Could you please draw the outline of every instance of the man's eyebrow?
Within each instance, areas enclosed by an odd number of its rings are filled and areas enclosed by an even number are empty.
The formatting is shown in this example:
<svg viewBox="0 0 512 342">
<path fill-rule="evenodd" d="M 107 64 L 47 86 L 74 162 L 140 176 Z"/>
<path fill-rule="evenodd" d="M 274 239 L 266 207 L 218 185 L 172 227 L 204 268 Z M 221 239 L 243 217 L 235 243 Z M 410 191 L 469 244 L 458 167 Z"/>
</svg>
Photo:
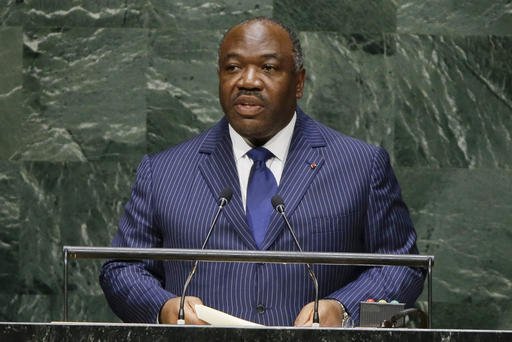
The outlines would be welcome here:
<svg viewBox="0 0 512 342">
<path fill-rule="evenodd" d="M 224 57 L 223 59 L 238 58 L 241 56 L 241 55 L 237 53 L 231 52 L 232 53 L 227 53 Z"/>
<path fill-rule="evenodd" d="M 266 59 L 280 59 L 280 55 L 277 53 L 270 53 L 266 54 L 262 54 L 264 55 L 260 56 Z"/>
<path fill-rule="evenodd" d="M 266 59 L 280 59 L 280 55 L 277 53 L 268 53 L 258 56 L 258 57 Z M 241 54 L 233 52 L 229 52 L 231 53 L 227 53 L 223 58 L 224 59 L 237 58 L 241 58 L 242 56 Z"/>
</svg>

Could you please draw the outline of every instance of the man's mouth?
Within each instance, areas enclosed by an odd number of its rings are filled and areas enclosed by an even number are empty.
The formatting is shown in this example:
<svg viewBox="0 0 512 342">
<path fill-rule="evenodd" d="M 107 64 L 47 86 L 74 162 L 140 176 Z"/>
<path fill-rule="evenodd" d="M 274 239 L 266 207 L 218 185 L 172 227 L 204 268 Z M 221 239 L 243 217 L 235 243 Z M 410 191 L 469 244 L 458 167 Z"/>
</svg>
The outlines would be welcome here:
<svg viewBox="0 0 512 342">
<path fill-rule="evenodd" d="M 258 97 L 242 95 L 237 97 L 234 103 L 235 110 L 242 115 L 254 115 L 259 113 L 264 107 L 262 101 Z"/>
<path fill-rule="evenodd" d="M 236 112 L 242 115 L 254 115 L 259 113 L 263 108 L 263 106 L 254 104 L 242 103 L 238 104 L 235 104 L 235 108 Z"/>
</svg>

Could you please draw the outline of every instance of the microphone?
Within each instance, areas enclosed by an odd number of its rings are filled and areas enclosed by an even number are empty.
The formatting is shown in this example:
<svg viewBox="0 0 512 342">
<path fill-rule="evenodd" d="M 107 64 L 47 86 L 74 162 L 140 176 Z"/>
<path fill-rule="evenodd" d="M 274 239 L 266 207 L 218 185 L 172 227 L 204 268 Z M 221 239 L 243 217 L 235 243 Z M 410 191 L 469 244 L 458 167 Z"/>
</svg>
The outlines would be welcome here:
<svg viewBox="0 0 512 342">
<path fill-rule="evenodd" d="M 208 242 L 212 233 L 219 216 L 223 208 L 228 204 L 232 197 L 233 193 L 231 188 L 224 188 L 221 192 L 218 199 L 218 208 L 216 213 L 213 219 L 210 227 L 206 237 L 200 249 L 203 250 Z M 198 265 L 198 259 L 194 263 L 193 267 L 186 280 L 183 289 L 181 297 L 179 310 L 177 324 L 180 325 L 184 325 L 185 323 L 184 303 L 186 291 L 189 285 L 191 280 L 195 273 Z"/>
<path fill-rule="evenodd" d="M 285 213 L 285 209 L 284 202 L 280 195 L 277 194 L 272 197 L 271 201 L 272 205 L 277 212 L 282 216 L 285 222 L 287 227 L 291 234 L 296 245 L 300 252 L 304 252 L 303 251 L 294 231 Z M 309 263 L 305 263 L 310 277 L 312 279 L 315 291 L 314 311 L 313 316 L 313 327 L 319 327 L 319 312 L 318 314 L 319 296 L 318 281 Z"/>
</svg>

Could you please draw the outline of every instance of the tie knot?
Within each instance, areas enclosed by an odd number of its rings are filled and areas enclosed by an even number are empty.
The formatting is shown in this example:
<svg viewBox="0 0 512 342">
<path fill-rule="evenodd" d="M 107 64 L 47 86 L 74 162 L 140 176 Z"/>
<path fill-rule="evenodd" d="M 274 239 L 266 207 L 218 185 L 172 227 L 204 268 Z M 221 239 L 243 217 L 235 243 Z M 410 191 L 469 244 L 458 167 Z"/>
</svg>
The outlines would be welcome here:
<svg viewBox="0 0 512 342">
<path fill-rule="evenodd" d="M 247 152 L 247 155 L 255 162 L 265 162 L 272 157 L 273 157 L 273 155 L 270 151 L 265 148 L 261 147 L 256 147 Z"/>
</svg>

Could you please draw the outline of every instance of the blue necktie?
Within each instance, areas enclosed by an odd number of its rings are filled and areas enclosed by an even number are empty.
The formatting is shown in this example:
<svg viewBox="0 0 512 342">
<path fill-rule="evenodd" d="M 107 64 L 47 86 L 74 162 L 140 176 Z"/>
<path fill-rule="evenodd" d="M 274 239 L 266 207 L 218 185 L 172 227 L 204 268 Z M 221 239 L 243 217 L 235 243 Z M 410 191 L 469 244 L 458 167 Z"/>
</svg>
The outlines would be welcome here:
<svg viewBox="0 0 512 342">
<path fill-rule="evenodd" d="M 266 165 L 266 161 L 273 156 L 271 152 L 261 146 L 250 150 L 247 154 L 254 162 L 250 172 L 247 190 L 246 211 L 248 224 L 251 229 L 254 238 L 259 249 L 261 249 L 262 245 L 270 219 L 272 212 L 271 198 L 277 193 L 277 183 L 271 171 Z"/>
</svg>

